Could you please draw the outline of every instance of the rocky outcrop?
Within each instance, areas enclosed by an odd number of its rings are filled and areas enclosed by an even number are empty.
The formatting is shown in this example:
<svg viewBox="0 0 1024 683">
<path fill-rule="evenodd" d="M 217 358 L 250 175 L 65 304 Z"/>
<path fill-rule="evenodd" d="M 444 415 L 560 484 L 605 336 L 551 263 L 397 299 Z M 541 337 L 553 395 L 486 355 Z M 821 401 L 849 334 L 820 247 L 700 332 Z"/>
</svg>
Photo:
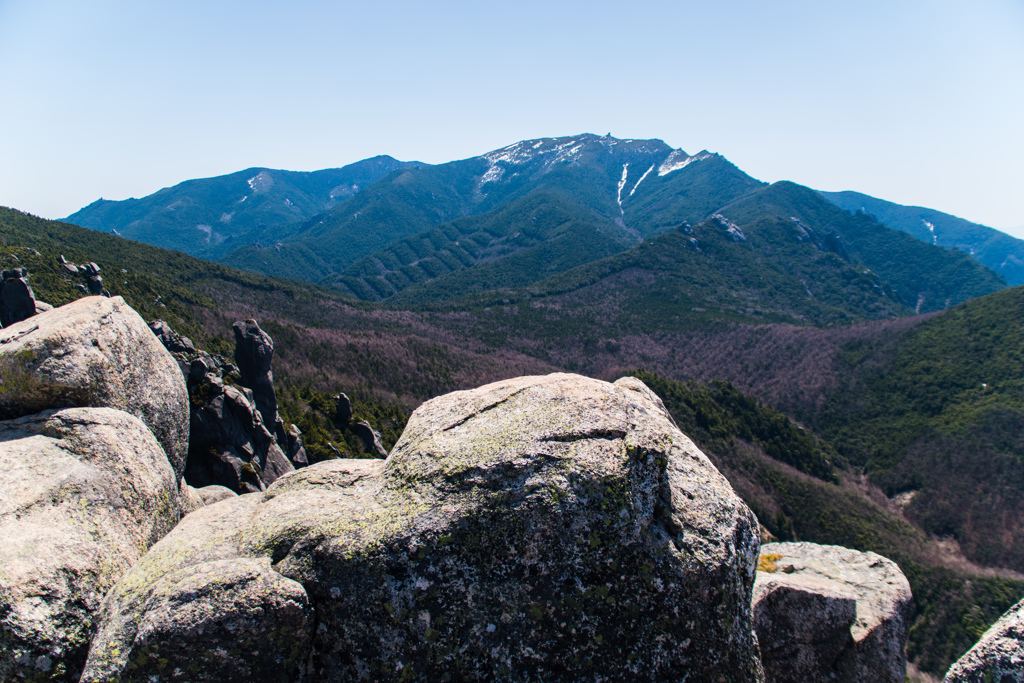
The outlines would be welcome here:
<svg viewBox="0 0 1024 683">
<path fill-rule="evenodd" d="M 203 501 L 204 505 L 211 505 L 219 501 L 237 497 L 235 492 L 225 487 L 216 485 L 209 485 L 195 490 Z"/>
<path fill-rule="evenodd" d="M 28 271 L 22 267 L 10 270 L 5 270 L 0 273 L 0 327 L 6 327 L 34 316 L 37 312 L 35 296 L 28 280 Z"/>
<path fill-rule="evenodd" d="M 53 408 L 84 406 L 118 408 L 136 416 L 152 431 L 165 451 L 176 475 L 184 472 L 189 440 L 188 398 L 184 381 L 173 358 L 154 337 L 141 317 L 120 298 L 86 297 L 0 330 L 0 375 L 4 380 L 4 390 L 0 394 L 0 419 L 9 419 Z"/>
<path fill-rule="evenodd" d="M 0 680 L 78 680 L 103 596 L 148 547 L 170 530 L 179 519 L 178 481 L 163 450 L 143 421 L 124 412 L 107 408 L 71 408 L 0 422 L 0 571 Z"/>
<path fill-rule="evenodd" d="M 354 409 L 350 399 L 345 393 L 340 393 L 334 396 L 335 404 L 335 413 L 333 417 L 334 424 L 343 431 L 349 431 L 357 438 L 362 452 L 376 458 L 386 458 L 388 454 L 382 443 L 381 436 L 366 420 L 353 421 Z"/>
<path fill-rule="evenodd" d="M 104 289 L 102 278 L 100 274 L 101 270 L 97 264 L 91 262 L 80 267 L 80 271 L 84 276 L 86 280 L 86 287 L 90 295 L 99 296 L 109 296 L 109 293 Z"/>
<path fill-rule="evenodd" d="M 191 340 L 176 333 L 164 320 L 149 323 L 149 328 L 176 360 L 186 381 L 190 400 L 190 431 L 189 458 L 185 473 L 187 482 L 194 487 L 223 486 L 239 493 L 262 491 L 278 477 L 308 463 L 300 432 L 294 424 L 286 428 L 278 415 L 270 363 L 274 342 L 254 323 L 236 323 L 236 357 L 245 368 L 234 365 L 222 357 L 196 349 Z M 271 415 L 272 423 L 265 422 L 264 414 Z M 262 391 L 262 400 L 257 395 L 256 390 Z"/>
<path fill-rule="evenodd" d="M 350 399 L 345 393 L 340 393 L 334 396 L 335 404 L 335 414 L 334 419 L 336 423 L 343 425 L 348 425 L 354 414 L 354 409 Z"/>
<path fill-rule="evenodd" d="M 904 650 L 912 613 L 912 598 L 909 583 L 896 564 L 878 554 L 809 543 L 773 543 L 762 546 L 753 596 L 754 619 L 767 681 L 780 683 L 833 680 L 854 683 L 903 683 L 905 676 L 906 663 Z"/>
<path fill-rule="evenodd" d="M 179 335 L 163 320 L 157 320 L 149 323 L 150 328 L 167 350 L 173 353 L 181 353 L 194 355 L 196 351 L 194 344 L 189 338 Z"/>
<path fill-rule="evenodd" d="M 1004 614 L 994 625 L 987 630 L 978 643 L 950 668 L 945 678 L 945 683 L 973 683 L 981 681 L 991 681 L 995 683 L 1024 683 L 1024 601 L 1021 601 Z"/>
<path fill-rule="evenodd" d="M 195 511 L 144 557 L 109 594 L 82 680 L 306 680 L 556 680 L 561 678 L 761 681 L 760 662 L 752 628 L 750 599 L 758 546 L 756 519 L 705 456 L 675 426 L 659 399 L 635 378 L 611 384 L 570 375 L 514 379 L 433 399 L 417 409 L 388 460 L 331 460 L 287 474 L 261 494 L 236 497 Z"/>
<path fill-rule="evenodd" d="M 286 440 L 283 447 L 288 458 L 296 468 L 307 466 L 309 462 L 302 438 L 302 431 L 295 425 L 291 423 L 285 431 L 285 436 Z"/>
<path fill-rule="evenodd" d="M 349 428 L 355 436 L 359 439 L 363 452 L 378 458 L 386 458 L 388 454 L 382 444 L 380 434 L 370 426 L 370 424 L 364 420 L 359 420 L 349 425 Z"/>
<path fill-rule="evenodd" d="M 207 375 L 193 388 L 192 433 L 189 459 L 185 474 L 186 480 L 193 486 L 221 485 L 240 493 L 261 491 L 283 474 L 293 471 L 294 467 L 264 424 L 249 389 L 226 384 L 219 377 Z"/>
<path fill-rule="evenodd" d="M 233 329 L 236 344 L 235 351 L 235 360 L 239 369 L 241 384 L 252 390 L 256 406 L 263 418 L 263 422 L 282 444 L 285 440 L 283 424 L 277 413 L 277 402 L 271 365 L 274 349 L 272 338 L 260 328 L 256 320 L 235 321 Z"/>
</svg>

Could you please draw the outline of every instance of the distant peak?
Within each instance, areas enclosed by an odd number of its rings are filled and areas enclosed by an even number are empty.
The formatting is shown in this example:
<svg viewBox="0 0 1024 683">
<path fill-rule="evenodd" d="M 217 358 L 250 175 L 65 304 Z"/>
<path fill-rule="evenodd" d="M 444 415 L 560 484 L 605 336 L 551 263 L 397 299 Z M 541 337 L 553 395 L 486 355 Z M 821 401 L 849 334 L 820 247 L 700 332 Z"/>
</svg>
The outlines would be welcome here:
<svg viewBox="0 0 1024 683">
<path fill-rule="evenodd" d="M 256 194 L 259 194 L 268 190 L 273 186 L 274 181 L 269 172 L 264 170 L 259 172 L 258 174 L 248 179 L 247 183 L 252 191 Z"/>
<path fill-rule="evenodd" d="M 608 135 L 600 136 L 590 133 L 553 138 L 540 138 L 521 141 L 482 155 L 492 166 L 499 163 L 506 165 L 519 165 L 540 157 L 546 157 L 545 161 L 550 164 L 561 161 L 569 162 L 574 160 L 589 147 L 599 145 L 607 150 L 624 149 L 633 152 L 655 154 L 668 152 L 670 148 L 663 141 L 655 139 L 648 140 L 620 139 Z"/>
<path fill-rule="evenodd" d="M 680 169 L 684 168 L 690 164 L 699 161 L 715 156 L 705 150 L 693 156 L 687 155 L 682 149 L 678 149 L 671 152 L 658 169 L 658 175 L 663 176 Z"/>
</svg>

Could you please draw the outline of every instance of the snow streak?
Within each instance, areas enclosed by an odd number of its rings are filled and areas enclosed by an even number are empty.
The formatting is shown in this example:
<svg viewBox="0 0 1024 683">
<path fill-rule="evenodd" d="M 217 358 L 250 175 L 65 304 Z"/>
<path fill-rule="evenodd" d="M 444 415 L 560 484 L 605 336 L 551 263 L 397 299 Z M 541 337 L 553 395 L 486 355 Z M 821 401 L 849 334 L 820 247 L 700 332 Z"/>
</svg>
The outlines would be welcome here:
<svg viewBox="0 0 1024 683">
<path fill-rule="evenodd" d="M 618 184 L 618 204 L 620 207 L 620 212 L 624 213 L 622 206 L 622 191 L 625 185 L 627 179 L 628 171 L 628 163 L 623 165 L 622 175 L 620 180 Z"/>
<path fill-rule="evenodd" d="M 653 163 L 650 168 L 643 174 L 634 186 L 629 194 L 630 198 L 635 192 L 638 187 L 652 170 L 653 170 L 655 166 Z"/>
</svg>

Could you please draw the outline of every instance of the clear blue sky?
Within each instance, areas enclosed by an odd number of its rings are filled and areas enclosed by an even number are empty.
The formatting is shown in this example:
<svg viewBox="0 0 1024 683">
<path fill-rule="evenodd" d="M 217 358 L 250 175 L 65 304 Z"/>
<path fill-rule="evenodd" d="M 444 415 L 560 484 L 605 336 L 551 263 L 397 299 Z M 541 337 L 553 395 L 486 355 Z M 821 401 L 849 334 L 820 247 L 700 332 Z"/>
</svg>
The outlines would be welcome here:
<svg viewBox="0 0 1024 683">
<path fill-rule="evenodd" d="M 753 176 L 768 181 L 788 179 L 823 190 L 855 190 L 900 203 L 925 205 L 1024 236 L 1024 0 L 863 0 L 843 3 L 818 0 L 627 2 L 326 2 L 77 0 L 0 0 L 0 203 L 57 219 L 97 199 L 142 196 L 189 178 L 223 174 L 253 166 L 306 170 L 340 166 L 377 154 L 436 163 L 473 156 L 522 139 L 588 132 L 634 138 L 659 138 L 692 154 L 703 149 L 721 153 Z"/>
</svg>

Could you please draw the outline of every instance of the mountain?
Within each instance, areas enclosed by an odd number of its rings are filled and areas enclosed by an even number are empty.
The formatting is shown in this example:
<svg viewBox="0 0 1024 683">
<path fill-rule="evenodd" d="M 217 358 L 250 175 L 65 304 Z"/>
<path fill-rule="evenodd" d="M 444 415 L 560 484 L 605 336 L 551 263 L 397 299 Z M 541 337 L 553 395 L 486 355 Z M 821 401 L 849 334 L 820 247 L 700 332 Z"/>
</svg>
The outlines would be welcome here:
<svg viewBox="0 0 1024 683">
<path fill-rule="evenodd" d="M 219 177 L 186 181 L 143 198 L 114 201 L 100 199 L 68 217 L 66 221 L 92 229 L 115 233 L 128 238 L 210 259 L 217 259 L 242 244 L 259 243 L 271 246 L 287 236 L 305 220 L 342 202 L 367 185 L 396 169 L 414 165 L 385 156 L 379 156 L 341 168 L 307 172 L 254 168 Z"/>
<path fill-rule="evenodd" d="M 445 304 L 460 307 L 554 295 L 602 296 L 609 289 L 624 290 L 631 304 L 682 321 L 704 312 L 752 320 L 792 320 L 821 324 L 934 311 L 1001 288 L 1005 283 L 952 251 L 919 246 L 872 221 L 834 209 L 811 191 L 785 182 L 766 187 L 719 155 L 703 151 L 693 156 L 657 140 L 626 140 L 586 134 L 523 141 L 477 157 L 438 165 L 408 164 L 383 156 L 339 169 L 303 174 L 255 169 L 232 175 L 183 183 L 141 200 L 95 203 L 70 218 L 87 226 L 113 229 L 122 235 L 208 257 L 245 270 L 318 282 L 360 299 L 400 306 Z M 621 277 L 627 272 L 658 280 L 644 292 L 629 292 Z M 657 265 L 645 255 L 658 253 Z"/>
<path fill-rule="evenodd" d="M 525 286 L 547 276 L 627 249 L 635 244 L 635 236 L 611 220 L 549 191 L 537 191 L 519 199 L 511 201 L 488 213 L 460 219 L 390 244 L 386 249 L 364 257 L 347 268 L 341 275 L 326 278 L 322 283 L 345 291 L 361 299 L 376 300 L 390 297 L 418 284 L 443 279 L 445 287 L 454 288 L 462 295 L 500 288 Z"/>
<path fill-rule="evenodd" d="M 434 166 L 423 166 L 392 173 L 340 205 L 311 220 L 278 249 L 250 245 L 235 250 L 223 259 L 226 264 L 267 273 L 276 273 L 314 281 L 343 274 L 356 260 L 388 248 L 391 244 L 461 218 L 485 216 L 520 200 L 526 200 L 531 194 L 558 195 L 564 201 L 579 206 L 578 210 L 614 223 L 635 242 L 678 226 L 682 221 L 702 219 L 713 210 L 762 185 L 718 155 L 702 152 L 692 157 L 657 140 L 624 140 L 587 134 L 576 136 L 523 141 L 478 157 Z M 394 288 L 385 284 L 381 293 Z M 450 271 L 442 265 L 440 273 Z"/>
<path fill-rule="evenodd" d="M 979 564 L 1024 570 L 1024 397 L 1024 287 L 1018 287 L 964 303 L 920 325 L 885 349 L 869 344 L 852 344 L 843 355 L 849 378 L 835 386 L 828 406 L 816 424 L 854 465 L 862 469 L 891 496 L 898 499 L 906 517 L 930 534 L 955 539 L 966 557 Z"/>
<path fill-rule="evenodd" d="M 756 323 L 836 324 L 938 310 L 1006 287 L 1001 277 L 962 253 L 928 245 L 884 226 L 866 216 L 853 216 L 835 207 L 809 189 L 785 182 L 757 189 L 705 221 L 660 234 L 630 249 L 545 277 L 539 267 L 529 271 L 504 268 L 500 258 L 414 283 L 384 301 L 394 306 L 426 306 L 435 310 L 471 310 L 499 305 L 505 308 L 477 312 L 473 319 L 484 321 L 488 334 L 557 336 L 556 328 L 577 329 L 583 316 L 592 316 L 603 338 L 615 338 L 632 330 L 683 330 L 715 320 Z M 360 281 L 372 283 L 388 276 L 372 273 L 393 256 L 380 253 L 364 263 Z M 533 283 L 502 286 L 498 274 L 521 272 L 521 280 L 535 279 Z M 552 317 L 551 310 L 566 312 Z"/>
<path fill-rule="evenodd" d="M 874 215 L 879 221 L 891 227 L 908 233 L 925 242 L 959 250 L 969 254 L 981 263 L 1001 274 L 1012 285 L 1024 284 L 1024 241 L 1013 237 L 997 230 L 928 208 L 900 205 L 855 192 L 821 192 L 820 194 L 836 205 L 850 212 L 860 211 Z"/>
</svg>

